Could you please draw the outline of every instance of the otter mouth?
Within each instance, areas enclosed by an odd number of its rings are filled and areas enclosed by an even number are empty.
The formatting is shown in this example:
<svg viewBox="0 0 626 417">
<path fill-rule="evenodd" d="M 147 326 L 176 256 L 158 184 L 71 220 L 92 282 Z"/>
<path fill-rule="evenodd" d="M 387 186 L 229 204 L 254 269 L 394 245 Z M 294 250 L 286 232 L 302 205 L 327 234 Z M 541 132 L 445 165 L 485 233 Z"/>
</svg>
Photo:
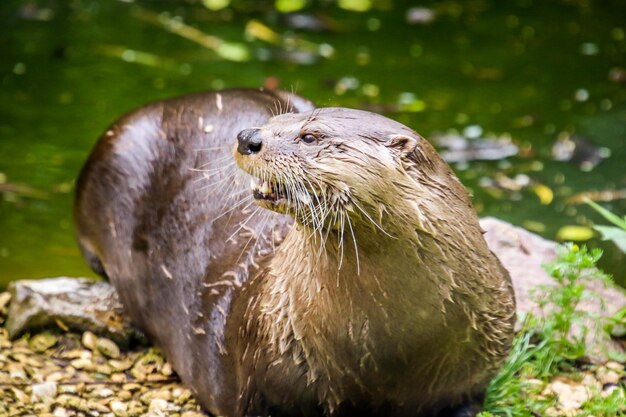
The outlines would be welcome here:
<svg viewBox="0 0 626 417">
<path fill-rule="evenodd" d="M 253 177 L 250 184 L 254 199 L 258 203 L 265 203 L 261 205 L 270 205 L 274 206 L 285 201 L 286 197 L 282 187 L 276 184 Z"/>
</svg>

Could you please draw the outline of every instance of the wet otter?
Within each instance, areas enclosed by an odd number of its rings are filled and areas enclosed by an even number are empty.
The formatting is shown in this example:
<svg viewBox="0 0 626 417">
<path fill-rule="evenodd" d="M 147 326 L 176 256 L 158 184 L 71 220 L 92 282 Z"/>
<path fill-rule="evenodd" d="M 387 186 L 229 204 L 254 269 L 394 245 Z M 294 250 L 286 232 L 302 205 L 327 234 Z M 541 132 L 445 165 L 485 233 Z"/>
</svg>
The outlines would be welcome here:
<svg viewBox="0 0 626 417">
<path fill-rule="evenodd" d="M 199 102 L 166 102 L 123 119 L 98 144 L 79 180 L 76 208 L 79 241 L 90 262 L 110 278 L 134 320 L 153 337 L 204 407 L 215 415 L 234 416 L 263 415 L 379 415 L 392 416 L 451 415 L 462 403 L 477 399 L 506 356 L 513 336 L 514 298 L 508 274 L 487 247 L 465 189 L 428 143 L 405 126 L 379 115 L 356 110 L 333 108 L 311 110 L 303 99 L 267 97 L 262 93 L 224 91 L 205 94 Z M 290 113 L 269 119 L 273 100 Z M 236 136 L 235 159 L 242 171 L 225 161 Z M 222 129 L 211 141 L 204 136 L 207 123 Z M 217 96 L 230 111 L 217 113 Z M 250 209 L 251 199 L 262 208 Z M 202 196 L 203 181 L 209 191 Z"/>
</svg>

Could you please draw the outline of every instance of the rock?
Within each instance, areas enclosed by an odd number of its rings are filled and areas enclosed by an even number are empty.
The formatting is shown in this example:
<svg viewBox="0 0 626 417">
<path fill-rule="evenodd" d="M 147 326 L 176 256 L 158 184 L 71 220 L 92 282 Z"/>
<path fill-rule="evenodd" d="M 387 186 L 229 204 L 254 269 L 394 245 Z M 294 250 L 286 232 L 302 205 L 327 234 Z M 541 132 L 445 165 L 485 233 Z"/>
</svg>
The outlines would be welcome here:
<svg viewBox="0 0 626 417">
<path fill-rule="evenodd" d="M 85 278 L 73 278 L 62 277 L 39 280 L 24 280 L 12 282 L 9 286 L 11 297 L 6 327 L 12 339 L 27 331 L 54 326 L 64 327 L 81 332 L 87 330 L 104 335 L 120 343 L 126 343 L 136 332 L 131 326 L 129 320 L 122 315 L 122 308 L 114 288 L 107 282 L 90 280 Z"/>
<path fill-rule="evenodd" d="M 56 397 L 57 393 L 57 382 L 45 382 L 44 383 L 34 384 L 32 387 L 31 401 L 34 403 L 37 402 L 50 402 Z"/>
<path fill-rule="evenodd" d="M 556 285 L 555 280 L 543 269 L 542 265 L 555 259 L 557 243 L 545 239 L 537 235 L 498 219 L 488 217 L 481 219 L 481 225 L 485 232 L 485 238 L 489 247 L 501 261 L 510 274 L 514 285 L 518 316 L 529 312 L 542 317 L 550 310 L 542 310 L 532 296 L 532 290 L 541 285 L 548 286 Z M 584 298 L 577 307 L 577 311 L 585 311 L 600 319 L 586 321 L 585 325 L 588 329 L 586 340 L 589 362 L 597 364 L 603 364 L 616 355 L 624 355 L 624 349 L 619 343 L 611 339 L 602 329 L 604 319 L 611 317 L 626 305 L 626 291 L 614 285 L 606 286 L 598 281 L 588 279 L 582 281 L 588 292 L 598 295 Z M 579 334 L 581 327 L 574 327 L 573 334 Z"/>
</svg>

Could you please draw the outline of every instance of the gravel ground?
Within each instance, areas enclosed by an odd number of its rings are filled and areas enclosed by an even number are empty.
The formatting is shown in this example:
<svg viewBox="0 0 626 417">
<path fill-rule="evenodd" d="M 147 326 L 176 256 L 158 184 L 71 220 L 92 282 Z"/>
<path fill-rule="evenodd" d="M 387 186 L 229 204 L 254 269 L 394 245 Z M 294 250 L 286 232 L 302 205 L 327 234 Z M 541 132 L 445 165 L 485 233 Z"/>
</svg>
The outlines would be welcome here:
<svg viewBox="0 0 626 417">
<path fill-rule="evenodd" d="M 121 349 L 111 340 L 99 337 L 90 332 L 79 334 L 63 331 L 63 323 L 57 323 L 60 328 L 57 332 L 46 331 L 11 341 L 4 326 L 7 305 L 10 297 L 8 293 L 0 293 L 0 416 L 39 416 L 43 417 L 88 416 L 200 417 L 205 416 L 187 389 L 183 387 L 171 367 L 155 347 L 143 346 L 132 349 Z M 551 381 L 527 380 L 528 393 L 538 399 L 551 401 L 554 405 L 545 411 L 545 416 L 594 416 L 580 411 L 585 403 L 594 398 L 605 397 L 617 390 L 623 399 L 626 411 L 625 369 L 622 363 L 610 362 L 602 366 L 592 366 L 575 374 L 555 377 Z"/>
<path fill-rule="evenodd" d="M 146 346 L 130 350 L 121 349 L 109 339 L 100 338 L 89 332 L 78 334 L 66 332 L 44 332 L 10 341 L 4 325 L 9 294 L 0 292 L 0 416 L 37 416 L 42 417 L 89 416 L 205 417 L 189 391 L 184 388 L 170 366 L 155 347 Z"/>
</svg>

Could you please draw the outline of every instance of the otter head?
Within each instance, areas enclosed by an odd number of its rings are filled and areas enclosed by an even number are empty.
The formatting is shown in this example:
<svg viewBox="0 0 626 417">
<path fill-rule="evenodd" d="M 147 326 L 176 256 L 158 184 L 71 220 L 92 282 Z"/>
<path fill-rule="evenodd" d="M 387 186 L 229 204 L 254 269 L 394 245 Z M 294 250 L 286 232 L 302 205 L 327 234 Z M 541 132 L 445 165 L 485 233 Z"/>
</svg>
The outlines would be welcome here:
<svg viewBox="0 0 626 417">
<path fill-rule="evenodd" d="M 271 119 L 263 127 L 246 129 L 239 133 L 234 155 L 238 166 L 253 176 L 251 188 L 256 202 L 261 206 L 275 211 L 292 215 L 298 222 L 319 227 L 338 225 L 346 214 L 374 223 L 390 205 L 397 201 L 397 188 L 407 181 L 406 167 L 413 164 L 416 149 L 423 140 L 415 133 L 401 124 L 374 113 L 343 108 L 324 108 L 305 113 L 279 115 Z"/>
</svg>

